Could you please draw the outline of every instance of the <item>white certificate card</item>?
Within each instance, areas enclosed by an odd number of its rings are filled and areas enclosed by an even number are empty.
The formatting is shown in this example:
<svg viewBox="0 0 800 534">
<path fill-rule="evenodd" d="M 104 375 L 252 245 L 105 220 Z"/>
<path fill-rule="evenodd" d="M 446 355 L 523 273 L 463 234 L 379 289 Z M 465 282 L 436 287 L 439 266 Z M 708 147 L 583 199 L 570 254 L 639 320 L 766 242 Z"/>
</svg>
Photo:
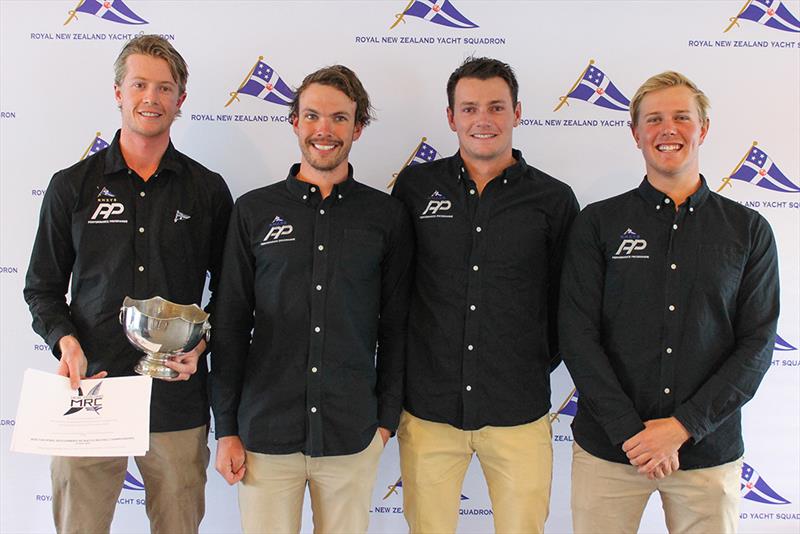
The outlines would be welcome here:
<svg viewBox="0 0 800 534">
<path fill-rule="evenodd" d="M 78 390 L 70 389 L 69 378 L 28 368 L 25 372 L 10 451 L 58 456 L 143 456 L 149 447 L 149 421 L 152 378 L 144 376 L 139 376 L 93 379 L 82 379 Z"/>
</svg>

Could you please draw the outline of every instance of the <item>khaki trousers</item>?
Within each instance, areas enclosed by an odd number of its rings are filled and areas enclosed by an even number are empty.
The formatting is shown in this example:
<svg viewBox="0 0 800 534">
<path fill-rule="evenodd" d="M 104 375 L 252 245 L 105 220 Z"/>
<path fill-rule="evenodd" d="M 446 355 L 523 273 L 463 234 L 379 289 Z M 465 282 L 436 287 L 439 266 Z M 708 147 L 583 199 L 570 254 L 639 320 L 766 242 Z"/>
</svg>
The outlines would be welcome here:
<svg viewBox="0 0 800 534">
<path fill-rule="evenodd" d="M 445 534 L 456 532 L 463 481 L 474 452 L 477 455 L 486 480 L 492 505 L 495 531 L 504 534 L 533 534 L 542 532 L 548 515 L 552 474 L 552 438 L 549 417 L 545 416 L 531 423 L 512 427 L 484 427 L 475 431 L 464 431 L 447 424 L 432 422 L 420 419 L 407 412 L 402 413 L 398 432 L 403 494 L 404 514 L 412 534 Z"/>
<path fill-rule="evenodd" d="M 652 493 L 657 490 L 661 496 L 668 531 L 672 534 L 684 533 L 711 534 L 731 534 L 737 531 L 742 459 L 715 467 L 678 471 L 661 480 L 649 480 L 630 465 L 611 462 L 593 456 L 574 443 L 573 448 L 571 504 L 574 533 L 579 534 L 633 534 L 637 532 L 644 509 Z"/>
<path fill-rule="evenodd" d="M 204 497 L 209 451 L 207 444 L 207 426 L 203 426 L 182 431 L 150 433 L 150 447 L 145 456 L 133 457 L 144 479 L 146 502 L 145 506 L 152 534 L 196 534 L 205 511 Z M 105 534 L 109 532 L 116 504 L 120 494 L 128 465 L 128 457 L 53 457 L 51 464 L 51 475 L 53 494 L 53 514 L 57 532 L 61 534 Z"/>
<path fill-rule="evenodd" d="M 294 534 L 300 531 L 305 488 L 308 483 L 313 516 L 314 532 L 320 534 L 364 534 L 368 528 L 370 504 L 379 460 L 384 447 L 381 435 L 377 432 L 367 448 L 357 454 L 325 457 L 309 457 L 301 453 L 274 455 L 246 451 L 246 470 L 238 491 L 242 528 L 246 534 Z"/>
</svg>

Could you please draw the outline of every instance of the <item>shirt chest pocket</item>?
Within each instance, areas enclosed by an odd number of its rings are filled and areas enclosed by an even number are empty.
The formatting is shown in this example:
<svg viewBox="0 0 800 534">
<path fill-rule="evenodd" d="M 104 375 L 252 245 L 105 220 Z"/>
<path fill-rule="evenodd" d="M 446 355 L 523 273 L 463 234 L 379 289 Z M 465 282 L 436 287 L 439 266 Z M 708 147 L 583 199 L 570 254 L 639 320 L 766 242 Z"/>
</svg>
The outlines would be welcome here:
<svg viewBox="0 0 800 534">
<path fill-rule="evenodd" d="M 343 236 L 337 268 L 340 268 L 343 272 L 356 279 L 367 280 L 375 278 L 379 276 L 384 253 L 384 239 L 382 234 L 376 231 L 367 229 L 352 229 L 344 228 Z"/>
<path fill-rule="evenodd" d="M 698 245 L 695 271 L 696 275 L 694 287 L 695 291 L 713 298 L 721 298 L 725 301 L 732 302 L 736 297 L 746 261 L 745 251 L 740 247 L 734 245 L 706 244 Z"/>
</svg>

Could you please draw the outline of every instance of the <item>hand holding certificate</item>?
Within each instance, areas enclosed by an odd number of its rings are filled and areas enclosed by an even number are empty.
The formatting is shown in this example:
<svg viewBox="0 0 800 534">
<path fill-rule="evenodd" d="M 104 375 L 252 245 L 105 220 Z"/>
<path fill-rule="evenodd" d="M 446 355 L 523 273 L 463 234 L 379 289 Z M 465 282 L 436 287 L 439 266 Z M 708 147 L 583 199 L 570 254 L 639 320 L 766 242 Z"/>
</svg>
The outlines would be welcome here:
<svg viewBox="0 0 800 534">
<path fill-rule="evenodd" d="M 152 378 L 144 376 L 92 379 L 83 379 L 78 390 L 71 389 L 68 378 L 28 368 L 25 373 L 10 451 L 61 456 L 142 456 L 149 449 L 149 421 Z"/>
</svg>

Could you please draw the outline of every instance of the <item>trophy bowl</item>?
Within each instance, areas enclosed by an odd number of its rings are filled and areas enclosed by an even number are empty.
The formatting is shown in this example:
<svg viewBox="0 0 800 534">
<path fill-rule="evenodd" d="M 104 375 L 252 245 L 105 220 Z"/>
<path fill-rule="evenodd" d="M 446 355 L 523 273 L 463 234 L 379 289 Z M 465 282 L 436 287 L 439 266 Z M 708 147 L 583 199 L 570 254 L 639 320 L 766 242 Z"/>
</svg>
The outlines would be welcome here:
<svg viewBox="0 0 800 534">
<path fill-rule="evenodd" d="M 137 364 L 134 370 L 139 374 L 161 379 L 178 377 L 178 373 L 163 364 L 170 357 L 192 350 L 203 337 L 208 337 L 210 326 L 208 321 L 209 315 L 196 304 L 186 305 L 176 304 L 158 296 L 146 300 L 138 300 L 126 297 L 120 310 L 120 320 L 127 338 L 132 345 L 146 354 Z"/>
</svg>

